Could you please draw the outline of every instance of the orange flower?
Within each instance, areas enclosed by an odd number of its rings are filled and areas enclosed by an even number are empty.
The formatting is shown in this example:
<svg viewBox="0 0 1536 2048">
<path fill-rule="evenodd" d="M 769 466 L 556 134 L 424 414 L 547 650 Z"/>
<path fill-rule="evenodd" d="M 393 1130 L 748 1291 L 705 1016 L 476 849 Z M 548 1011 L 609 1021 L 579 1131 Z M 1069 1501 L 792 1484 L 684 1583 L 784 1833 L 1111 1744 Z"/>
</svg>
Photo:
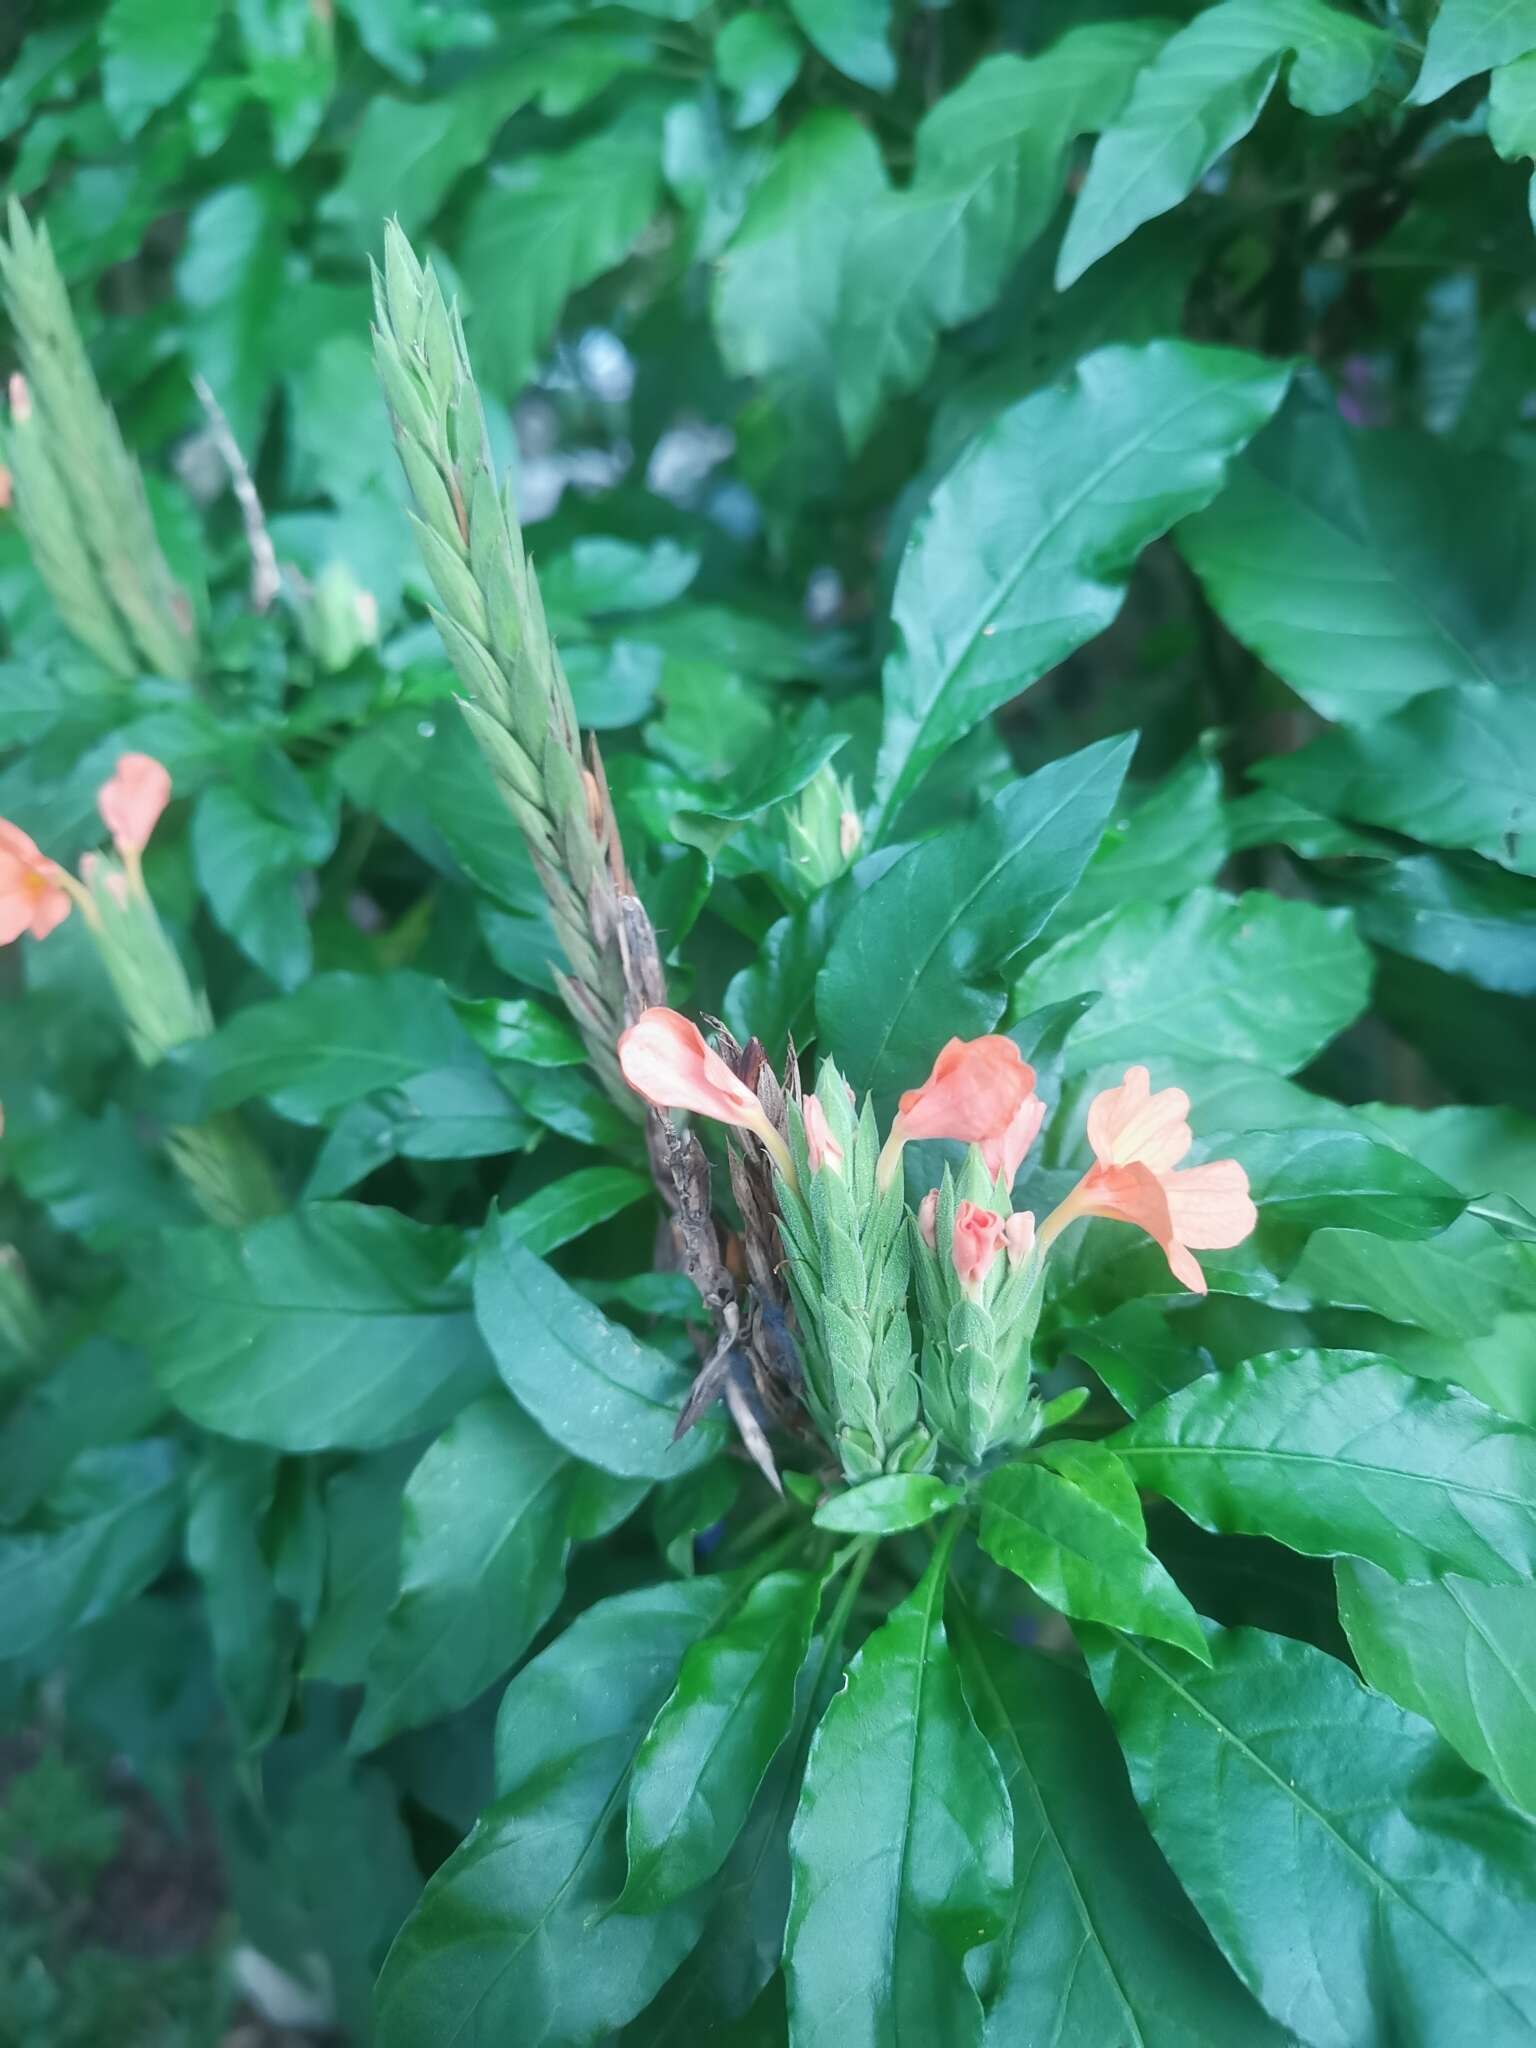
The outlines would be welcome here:
<svg viewBox="0 0 1536 2048">
<path fill-rule="evenodd" d="M 951 1252 L 954 1269 L 967 1295 L 978 1292 L 1005 1241 L 1005 1221 L 999 1214 L 962 1199 L 956 1207 Z"/>
<path fill-rule="evenodd" d="M 70 914 L 71 898 L 63 884 L 63 871 L 45 856 L 27 834 L 8 821 L 0 820 L 0 944 L 8 944 L 27 933 L 39 940 L 46 937 Z"/>
<path fill-rule="evenodd" d="M 1232 1248 L 1250 1234 L 1258 1220 L 1244 1169 L 1235 1159 L 1220 1160 L 1185 1169 L 1178 1167 L 1192 1144 L 1188 1096 L 1177 1087 L 1151 1093 L 1147 1068 L 1128 1068 L 1121 1086 L 1100 1092 L 1090 1107 L 1086 1127 L 1096 1163 L 1040 1231 L 1044 1247 L 1076 1216 L 1096 1216 L 1133 1223 L 1161 1244 L 1173 1275 L 1193 1292 L 1206 1293 L 1207 1284 L 1193 1250 Z"/>
<path fill-rule="evenodd" d="M 617 1048 L 620 1067 L 628 1086 L 654 1107 L 684 1109 L 754 1133 L 768 1150 L 781 1174 L 793 1184 L 793 1164 L 784 1140 L 772 1124 L 759 1100 L 708 1045 L 694 1024 L 670 1008 L 651 1007 L 620 1035 Z"/>
<path fill-rule="evenodd" d="M 820 1101 L 812 1094 L 805 1098 L 803 1106 L 804 1127 L 810 1166 L 813 1172 L 821 1171 L 825 1163 L 832 1171 L 840 1173 L 845 1155 L 843 1149 L 833 1135 Z"/>
<path fill-rule="evenodd" d="M 1009 1133 L 1033 1095 L 1035 1075 L 1010 1039 L 993 1035 L 966 1041 L 952 1038 L 940 1052 L 925 1083 L 899 1097 L 899 1110 L 877 1165 L 877 1184 L 883 1189 L 893 1181 L 905 1143 L 915 1139 L 949 1139 L 992 1147 L 1001 1165 Z"/>
<path fill-rule="evenodd" d="M 171 796 L 170 774 L 158 760 L 141 753 L 127 753 L 119 757 L 113 776 L 98 790 L 97 806 L 120 854 L 126 861 L 136 860 L 143 851 Z"/>
<path fill-rule="evenodd" d="M 986 1166 L 993 1179 L 1002 1178 L 1005 1186 L 1011 1189 L 1021 1164 L 1037 1136 L 1046 1114 L 1046 1104 L 1032 1092 L 1024 1098 L 1009 1125 L 1000 1135 L 982 1142 L 981 1148 Z"/>
</svg>

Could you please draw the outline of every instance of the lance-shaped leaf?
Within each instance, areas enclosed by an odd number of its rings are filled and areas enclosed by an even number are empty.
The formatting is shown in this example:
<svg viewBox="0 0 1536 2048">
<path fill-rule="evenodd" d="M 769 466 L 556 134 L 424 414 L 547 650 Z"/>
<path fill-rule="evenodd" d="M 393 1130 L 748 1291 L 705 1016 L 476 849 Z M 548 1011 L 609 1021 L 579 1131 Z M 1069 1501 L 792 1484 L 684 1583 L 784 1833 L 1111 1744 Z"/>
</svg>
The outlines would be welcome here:
<svg viewBox="0 0 1536 2048">
<path fill-rule="evenodd" d="M 1117 799 L 1134 740 L 1101 741 L 1010 785 L 985 805 L 970 824 L 918 844 L 857 898 L 838 930 L 816 984 L 817 1017 L 823 1045 L 853 1087 L 884 1097 L 919 1083 L 947 1038 L 979 1036 L 994 1027 L 1006 1004 L 999 978 L 1009 959 L 1034 938 L 1080 878 Z"/>
<path fill-rule="evenodd" d="M 1530 574 L 1526 486 L 1511 459 L 1493 451 L 1469 452 L 1424 433 L 1351 429 L 1338 412 L 1297 395 L 1233 465 L 1219 505 L 1188 519 L 1178 528 L 1177 541 L 1225 624 L 1322 715 L 1364 725 L 1391 713 L 1419 694 L 1465 683 L 1524 686 L 1536 613 L 1536 581 Z"/>
<path fill-rule="evenodd" d="M 1096 1444 L 1069 1442 L 1045 1448 L 1036 1459 L 1004 1466 L 988 1475 L 981 1489 L 980 1543 L 985 1552 L 1062 1612 L 1076 1619 L 1103 1622 L 1173 1642 L 1199 1659 L 1207 1655 L 1199 1619 L 1170 1576 L 1146 1546 L 1144 1521 L 1134 1482 L 1113 1453 Z"/>
<path fill-rule="evenodd" d="M 629 1789 L 627 1831 L 629 1872 L 619 1911 L 650 1913 L 683 1897 L 717 1873 L 744 1824 L 765 1774 L 792 1724 L 796 1684 L 815 1622 L 822 1585 L 818 1574 L 784 1570 L 758 1581 L 737 1613 L 687 1651 L 674 1690 L 656 1718 L 636 1758 Z"/>
<path fill-rule="evenodd" d="M 623 1478 L 673 1478 L 707 1461 L 718 1447 L 718 1426 L 708 1418 L 674 1445 L 673 1432 L 690 1383 L 681 1366 L 640 1341 L 581 1296 L 520 1242 L 510 1215 L 492 1216 L 481 1241 L 474 1282 L 476 1316 L 504 1382 L 546 1433 L 571 1454 Z"/>
<path fill-rule="evenodd" d="M 988 2043 L 1139 2044 L 1139 2048 L 1282 2048 L 1283 2037 L 1240 1984 L 1190 1906 L 1136 1811 L 1114 1736 L 1086 1679 L 1076 1671 L 958 1621 L 953 1630 L 968 1701 L 1003 1770 L 1013 1810 L 1015 1880 L 1006 1927 L 984 1959 Z"/>
<path fill-rule="evenodd" d="M 1536 1584 L 1485 1586 L 1458 1577 L 1401 1585 L 1372 1565 L 1342 1559 L 1336 1567 L 1340 1617 L 1364 1677 L 1377 1689 L 1427 1720 L 1514 1805 L 1536 1814 Z"/>
<path fill-rule="evenodd" d="M 889 1534 L 920 1526 L 964 1500 L 963 1490 L 930 1474 L 909 1473 L 878 1476 L 830 1496 L 816 1508 L 813 1519 L 818 1528 L 845 1534 Z"/>
<path fill-rule="evenodd" d="M 1058 262 L 1058 287 L 1064 289 L 1137 227 L 1178 204 L 1222 155 L 1252 129 L 1290 52 L 1296 53 L 1288 81 L 1293 104 L 1311 114 L 1334 114 L 1362 99 L 1375 83 L 1393 52 L 1388 34 L 1318 0 L 1226 0 L 1198 14 L 1140 74 L 1124 114 L 1100 139 L 1076 204 Z"/>
<path fill-rule="evenodd" d="M 1197 1380 L 1142 1415 L 1110 1441 L 1140 1487 L 1157 1489 L 1209 1530 L 1267 1535 L 1310 1555 L 1363 1557 L 1404 1581 L 1455 1573 L 1489 1584 L 1511 1583 L 1536 1572 L 1536 1433 L 1495 1413 L 1465 1393 L 1412 1377 L 1389 1360 L 1367 1352 L 1314 1351 L 1276 1352 Z"/>
<path fill-rule="evenodd" d="M 1231 1057 L 1289 1073 L 1304 1064 L 1366 1007 L 1371 959 L 1346 914 L 1254 891 L 1236 898 L 1202 888 L 1171 905 L 1132 901 L 1051 945 L 1025 968 L 1014 986 L 1014 1009 L 1021 1013 L 1097 990 L 1101 996 L 1074 1028 L 1064 1054 L 1068 1074 L 1122 1061 L 1195 1063 Z"/>
<path fill-rule="evenodd" d="M 1405 833 L 1431 845 L 1472 851 L 1519 874 L 1536 875 L 1536 838 L 1531 831 L 1531 790 L 1536 784 L 1536 725 L 1527 698 L 1486 684 L 1464 684 L 1423 694 L 1394 715 L 1363 731 L 1342 727 L 1326 733 L 1299 752 L 1260 764 L 1258 778 L 1319 812 Z"/>
<path fill-rule="evenodd" d="M 1465 1197 L 1411 1155 L 1352 1130 L 1301 1128 L 1202 1138 L 1210 1156 L 1237 1155 L 1249 1174 L 1250 1192 L 1265 1219 L 1312 1229 L 1334 1226 L 1371 1232 L 1392 1239 L 1418 1239 L 1445 1230 L 1466 1208 Z"/>
<path fill-rule="evenodd" d="M 187 1535 L 187 1560 L 201 1583 L 220 1687 L 243 1748 L 264 1748 L 280 1731 L 290 1698 L 298 1617 L 292 1606 L 281 1599 L 262 1539 L 278 1485 L 279 1459 L 267 1451 L 214 1438 L 190 1478 Z"/>
<path fill-rule="evenodd" d="M 1524 2048 L 1536 2030 L 1536 1986 L 1529 1936 L 1536 1905 L 1536 1829 L 1484 1787 L 1420 1721 L 1363 1688 L 1346 1666 L 1309 1645 L 1241 1628 L 1212 1636 L 1213 1667 L 1197 1666 L 1160 1645 L 1092 1636 L 1089 1668 L 1127 1756 L 1135 1795 L 1161 1848 L 1233 1967 L 1278 2022 L 1311 2048 L 1432 2048 L 1461 2040 L 1493 2048 Z"/>
<path fill-rule="evenodd" d="M 1111 622 L 1121 608 L 1128 574 L 1142 548 L 1219 492 L 1230 460 L 1274 413 L 1290 379 L 1287 368 L 1238 351 L 1161 340 L 1142 347 L 1108 347 L 1082 359 L 1070 384 L 1026 397 L 980 434 L 938 488 L 912 531 L 897 579 L 892 612 L 900 642 L 886 662 L 884 725 L 877 774 L 878 820 L 886 828 L 938 755 Z"/>
<path fill-rule="evenodd" d="M 1409 99 L 1415 105 L 1429 104 L 1475 73 L 1502 67 L 1536 48 L 1536 11 L 1527 0 L 1443 0 L 1430 26 L 1423 66 Z"/>
<path fill-rule="evenodd" d="M 364 1702 L 351 1738 L 354 1750 L 372 1748 L 400 1730 L 439 1718 L 467 1704 L 513 1664 L 554 1609 L 564 1587 L 575 1464 L 534 1425 L 511 1398 L 498 1390 L 467 1407 L 423 1456 L 406 1486 L 402 1512 L 400 1589 L 369 1658 Z"/>
<path fill-rule="evenodd" d="M 1003 1926 L 1013 1870 L 1008 1796 L 995 1758 L 970 1715 L 940 1615 L 950 1544 L 943 1540 L 920 1585 L 864 1643 L 814 1739 L 791 1841 L 794 1886 L 784 1954 L 795 2048 L 886 2048 L 902 2040 L 979 2048 L 983 2010 L 966 1972 L 966 1956 Z"/>
<path fill-rule="evenodd" d="M 693 1945 L 710 1902 L 703 1893 L 652 1916 L 610 1912 L 624 1879 L 622 1783 L 651 1720 L 673 1685 L 685 1650 L 729 1607 L 736 1588 L 714 1576 L 645 1589 L 593 1606 L 513 1680 L 502 1703 L 496 1734 L 497 1799 L 431 1881 L 390 1952 L 378 1988 L 380 2048 L 420 2048 L 425 2041 L 453 2039 L 458 2048 L 504 2048 L 509 2041 L 540 2041 L 547 2048 L 579 2048 L 612 2032 L 645 2006 Z"/>
<path fill-rule="evenodd" d="M 163 1233 L 140 1263 L 120 1321 L 153 1358 L 157 1380 L 174 1405 L 208 1429 L 292 1452 L 381 1446 L 438 1425 L 491 1380 L 490 1364 L 470 1310 L 464 1239 L 455 1229 L 424 1226 L 385 1208 L 339 1203 L 313 1204 L 238 1232 L 213 1228 Z"/>
</svg>

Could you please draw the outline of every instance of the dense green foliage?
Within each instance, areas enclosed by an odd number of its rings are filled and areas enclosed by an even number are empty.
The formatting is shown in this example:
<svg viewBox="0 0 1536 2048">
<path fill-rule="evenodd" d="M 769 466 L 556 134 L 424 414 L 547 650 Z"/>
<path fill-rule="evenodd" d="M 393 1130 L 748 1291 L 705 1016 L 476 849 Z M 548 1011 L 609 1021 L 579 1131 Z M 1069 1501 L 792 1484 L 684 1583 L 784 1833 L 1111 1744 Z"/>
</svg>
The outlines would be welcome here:
<svg viewBox="0 0 1536 2048">
<path fill-rule="evenodd" d="M 206 1788 L 242 1937 L 382 2048 L 731 2042 L 734 2048 L 1436 2048 L 1536 2043 L 1536 451 L 1535 0 L 774 0 L 24 0 L 0 22 L 3 364 L 22 369 L 0 437 L 0 915 L 19 915 L 0 966 L 0 1700 L 25 1717 L 40 1697 L 174 1809 L 187 1770 Z M 1045 1225 L 1089 1167 L 1088 1106 L 1138 1064 L 1187 1096 L 1200 1159 L 1241 1163 L 1258 1226 L 1197 1244 L 1204 1294 L 1125 1222 L 1094 1220 L 965 1281 L 957 1204 L 1011 1206 L 973 1152 L 929 1134 L 877 1180 L 880 1138 L 947 1040 L 998 1033 L 1029 1060 L 1048 1113 L 1011 1196 Z M 663 1002 L 766 1048 L 731 1067 L 784 1142 L 799 1191 L 701 1119 L 719 1234 L 687 1206 L 704 1181 L 619 1077 L 618 1029 Z M 96 805 L 124 754 L 164 763 L 174 800 L 141 851 Z"/>
</svg>

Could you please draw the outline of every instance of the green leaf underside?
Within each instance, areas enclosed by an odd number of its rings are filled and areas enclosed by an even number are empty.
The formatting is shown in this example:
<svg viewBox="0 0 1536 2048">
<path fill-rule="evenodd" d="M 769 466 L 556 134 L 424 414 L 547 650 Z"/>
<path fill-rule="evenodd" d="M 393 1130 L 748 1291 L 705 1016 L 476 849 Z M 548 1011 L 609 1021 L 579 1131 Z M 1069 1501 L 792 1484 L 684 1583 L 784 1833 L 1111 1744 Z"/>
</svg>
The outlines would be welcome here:
<svg viewBox="0 0 1536 2048">
<path fill-rule="evenodd" d="M 1091 1672 L 1125 1753 L 1138 1803 L 1181 1883 L 1238 1973 L 1279 2023 L 1318 2048 L 1432 2048 L 1457 2038 L 1516 2048 L 1536 2029 L 1536 1987 L 1528 1935 L 1536 1898 L 1536 1830 L 1488 1791 L 1420 1721 L 1363 1688 L 1346 1666 L 1307 1645 L 1245 1629 L 1214 1633 L 1209 1670 L 1158 1646 L 1094 1635 L 1087 1645 Z"/>
<path fill-rule="evenodd" d="M 996 1761 L 970 1716 L 940 1615 L 947 1547 L 943 1544 L 922 1583 L 865 1642 L 815 1735 L 791 1840 L 793 1887 L 785 1949 L 792 2036 L 797 2048 L 882 2048 L 904 2039 L 974 2048 L 982 2039 L 983 2008 L 966 1975 L 966 1954 L 999 1932 L 1006 1915 L 1013 1857 L 1007 1795 Z"/>
<path fill-rule="evenodd" d="M 1359 1555 L 1404 1581 L 1455 1573 L 1491 1584 L 1512 1583 L 1536 1571 L 1536 1435 L 1460 1391 L 1411 1377 L 1388 1359 L 1364 1352 L 1296 1351 L 1270 1354 L 1196 1381 L 1151 1409 L 1109 1441 L 1140 1485 L 1165 1493 L 1205 1528 L 1270 1536 L 1308 1555 Z"/>
<path fill-rule="evenodd" d="M 572 1455 L 623 1477 L 664 1478 L 678 1476 L 707 1461 L 718 1448 L 719 1425 L 708 1419 L 674 1444 L 673 1431 L 690 1381 L 679 1365 L 642 1343 L 573 1290 L 519 1241 L 510 1216 L 493 1217 L 482 1237 L 475 1273 L 475 1310 L 481 1329 L 506 1385 L 539 1426 Z"/>
</svg>

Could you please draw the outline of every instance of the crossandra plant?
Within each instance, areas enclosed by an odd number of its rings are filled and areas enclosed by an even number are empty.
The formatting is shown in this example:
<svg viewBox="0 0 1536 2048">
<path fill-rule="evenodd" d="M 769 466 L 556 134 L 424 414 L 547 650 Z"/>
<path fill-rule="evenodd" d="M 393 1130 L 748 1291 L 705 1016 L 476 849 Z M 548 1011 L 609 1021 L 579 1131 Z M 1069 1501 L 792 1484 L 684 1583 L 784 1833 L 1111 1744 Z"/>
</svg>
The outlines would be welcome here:
<svg viewBox="0 0 1536 2048">
<path fill-rule="evenodd" d="M 0 1705 L 132 1769 L 178 1825 L 189 1783 L 212 1816 L 239 1941 L 324 2023 L 383 2048 L 1530 2048 L 1536 2040 L 1536 931 L 1531 156 L 1536 147 L 1536 8 L 1474 0 L 1108 0 L 426 5 L 426 0 L 64 0 L 0 21 L 6 413 L 0 444 Z"/>
</svg>

